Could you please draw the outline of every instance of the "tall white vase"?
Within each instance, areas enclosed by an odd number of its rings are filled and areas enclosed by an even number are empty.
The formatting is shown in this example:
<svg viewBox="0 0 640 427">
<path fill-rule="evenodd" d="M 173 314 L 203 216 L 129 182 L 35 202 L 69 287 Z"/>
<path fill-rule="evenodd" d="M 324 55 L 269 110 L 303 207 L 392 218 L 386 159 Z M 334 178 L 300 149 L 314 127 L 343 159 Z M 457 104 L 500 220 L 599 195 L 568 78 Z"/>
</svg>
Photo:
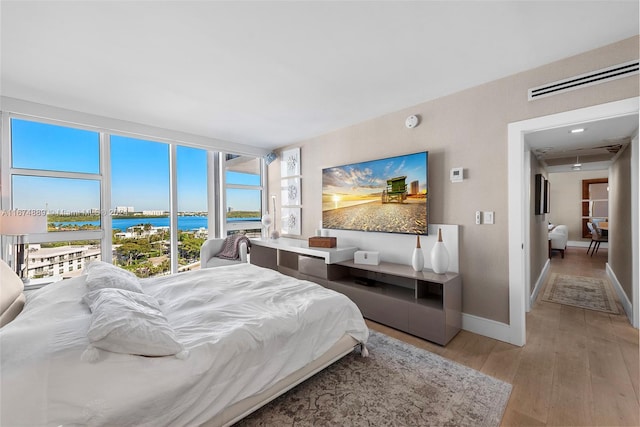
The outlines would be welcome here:
<svg viewBox="0 0 640 427">
<path fill-rule="evenodd" d="M 423 252 L 420 245 L 420 239 L 418 234 L 417 239 L 417 243 L 412 255 L 412 266 L 415 271 L 422 271 L 424 267 L 424 257 Z"/>
<path fill-rule="evenodd" d="M 447 272 L 449 264 L 449 254 L 443 241 L 442 236 L 441 230 L 439 227 L 438 232 L 438 239 L 431 251 L 430 255 L 432 268 L 433 271 L 438 274 L 442 274 Z"/>
<path fill-rule="evenodd" d="M 274 239 L 279 239 L 280 235 L 277 229 L 277 224 L 276 217 L 277 213 L 276 208 L 276 196 L 272 194 L 273 208 L 273 229 L 270 234 L 270 238 L 276 240 Z"/>
<path fill-rule="evenodd" d="M 263 226 L 262 235 L 262 237 L 266 239 L 269 238 L 269 228 L 272 223 L 272 218 L 268 211 L 261 217 L 261 222 Z"/>
</svg>

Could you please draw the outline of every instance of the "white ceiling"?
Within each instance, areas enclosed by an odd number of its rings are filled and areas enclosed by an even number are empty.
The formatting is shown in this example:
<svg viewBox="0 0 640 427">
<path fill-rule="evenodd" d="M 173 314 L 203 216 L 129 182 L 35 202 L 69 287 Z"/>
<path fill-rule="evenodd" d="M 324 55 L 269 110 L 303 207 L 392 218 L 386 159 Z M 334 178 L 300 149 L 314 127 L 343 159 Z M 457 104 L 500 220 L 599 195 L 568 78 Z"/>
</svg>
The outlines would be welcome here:
<svg viewBox="0 0 640 427">
<path fill-rule="evenodd" d="M 525 140 L 532 152 L 545 166 L 548 172 L 567 172 L 572 171 L 572 166 L 578 162 L 582 165 L 580 170 L 598 170 L 607 169 L 615 155 L 623 148 L 627 146 L 633 136 L 638 133 L 639 119 L 638 114 L 628 115 L 590 122 L 570 125 L 531 133 L 525 135 Z M 584 129 L 578 133 L 572 133 L 571 130 Z"/>
<path fill-rule="evenodd" d="M 6 96 L 269 149 L 299 141 L 627 38 L 639 34 L 638 1 L 282 1 L 160 1 L 1 1 L 1 91 Z"/>
</svg>

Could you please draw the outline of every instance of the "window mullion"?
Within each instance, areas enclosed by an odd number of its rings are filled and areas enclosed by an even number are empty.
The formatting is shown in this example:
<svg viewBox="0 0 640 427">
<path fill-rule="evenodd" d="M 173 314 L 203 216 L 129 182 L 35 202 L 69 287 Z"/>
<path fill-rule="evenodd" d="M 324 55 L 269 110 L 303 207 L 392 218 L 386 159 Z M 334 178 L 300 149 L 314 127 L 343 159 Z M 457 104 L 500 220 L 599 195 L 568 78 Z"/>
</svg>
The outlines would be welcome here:
<svg viewBox="0 0 640 427">
<path fill-rule="evenodd" d="M 95 180 L 101 180 L 102 176 L 99 174 L 84 173 L 74 172 L 54 171 L 46 170 L 30 169 L 10 168 L 10 174 L 13 175 L 32 176 L 39 177 L 62 178 L 78 179 Z"/>
<path fill-rule="evenodd" d="M 101 208 L 100 212 L 101 218 L 102 237 L 101 242 L 101 259 L 106 262 L 112 263 L 112 244 L 113 242 L 111 208 L 111 167 L 110 144 L 110 135 L 101 131 L 100 136 L 100 170 L 102 178 L 101 187 Z"/>
<path fill-rule="evenodd" d="M 171 273 L 177 273 L 179 266 L 178 260 L 179 256 L 178 245 L 178 222 L 177 211 L 178 207 L 177 190 L 177 148 L 176 144 L 169 144 L 169 169 L 170 197 L 169 212 L 170 210 L 170 255 Z"/>
</svg>

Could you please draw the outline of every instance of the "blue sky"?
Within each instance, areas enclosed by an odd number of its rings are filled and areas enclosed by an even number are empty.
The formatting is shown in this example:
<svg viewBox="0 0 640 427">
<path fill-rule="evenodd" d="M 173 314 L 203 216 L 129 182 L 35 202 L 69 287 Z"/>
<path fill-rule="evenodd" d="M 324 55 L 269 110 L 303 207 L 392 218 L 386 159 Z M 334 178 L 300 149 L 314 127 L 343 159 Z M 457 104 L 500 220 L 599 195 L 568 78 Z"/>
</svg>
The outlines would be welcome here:
<svg viewBox="0 0 640 427">
<path fill-rule="evenodd" d="M 409 184 L 413 181 L 419 181 L 421 191 L 425 190 L 427 185 L 427 152 L 422 152 L 413 154 L 388 158 L 329 168 L 323 170 L 323 193 L 330 194 L 357 194 L 380 193 L 386 186 L 386 180 L 399 176 L 407 176 L 406 183 Z"/>
<path fill-rule="evenodd" d="M 169 210 L 169 144 L 111 135 L 112 192 L 111 209 L 117 206 L 132 206 L 137 210 Z M 39 169 L 88 173 L 99 173 L 99 133 L 34 122 L 12 119 L 12 160 L 14 168 Z M 100 208 L 99 180 L 71 179 L 45 177 L 13 176 L 13 205 L 15 209 L 41 209 L 74 211 Z M 205 150 L 179 146 L 177 150 L 178 211 L 207 211 L 207 163 Z M 259 197 L 250 197 L 238 190 L 228 192 L 228 205 L 235 210 L 259 210 Z M 226 178 L 234 182 L 255 185 L 256 176 L 232 173 Z"/>
</svg>

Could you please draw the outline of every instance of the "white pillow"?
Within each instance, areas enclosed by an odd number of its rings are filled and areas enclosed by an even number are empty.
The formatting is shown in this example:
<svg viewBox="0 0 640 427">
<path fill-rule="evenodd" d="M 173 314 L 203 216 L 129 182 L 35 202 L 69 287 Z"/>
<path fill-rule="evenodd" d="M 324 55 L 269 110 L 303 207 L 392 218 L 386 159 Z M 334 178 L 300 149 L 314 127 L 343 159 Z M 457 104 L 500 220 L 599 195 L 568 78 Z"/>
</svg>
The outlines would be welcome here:
<svg viewBox="0 0 640 427">
<path fill-rule="evenodd" d="M 22 281 L 5 261 L 0 260 L 0 328 L 12 321 L 21 312 L 24 305 L 25 299 L 23 292 L 24 285 Z"/>
<path fill-rule="evenodd" d="M 93 291 L 105 288 L 115 288 L 141 293 L 143 292 L 138 278 L 132 273 L 116 266 L 102 261 L 95 260 L 87 264 L 85 268 L 87 276 L 86 283 L 88 287 L 89 291 Z"/>
<path fill-rule="evenodd" d="M 183 350 L 182 345 L 178 342 L 174 331 L 163 314 L 155 298 L 145 294 L 112 288 L 106 288 L 87 293 L 84 298 L 92 313 L 88 337 L 91 345 L 83 355 L 83 360 L 95 361 L 98 356 L 91 346 L 116 353 L 149 356 L 161 356 L 176 355 L 180 358 L 184 358 L 188 355 Z"/>
</svg>

